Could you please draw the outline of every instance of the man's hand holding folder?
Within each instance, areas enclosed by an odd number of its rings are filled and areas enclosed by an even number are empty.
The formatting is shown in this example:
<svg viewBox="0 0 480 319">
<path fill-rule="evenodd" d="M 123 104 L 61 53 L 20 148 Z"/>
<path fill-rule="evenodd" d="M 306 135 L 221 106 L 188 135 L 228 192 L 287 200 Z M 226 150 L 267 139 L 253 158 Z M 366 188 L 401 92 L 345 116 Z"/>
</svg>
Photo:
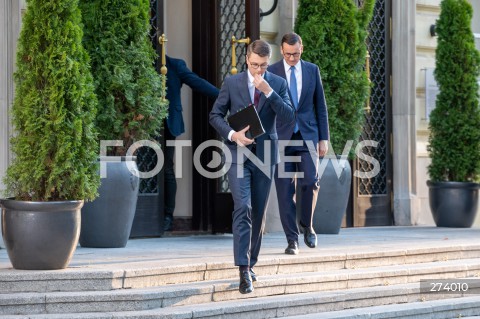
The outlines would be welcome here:
<svg viewBox="0 0 480 319">
<path fill-rule="evenodd" d="M 237 132 L 235 133 L 242 133 L 244 138 L 239 138 L 236 134 L 232 135 L 232 141 L 236 142 L 242 146 L 248 145 L 254 142 L 254 138 L 255 138 L 265 133 L 264 129 L 255 107 L 252 103 L 250 105 L 244 108 L 232 115 L 228 117 L 228 121 L 231 128 Z"/>
<path fill-rule="evenodd" d="M 234 133 L 231 138 L 233 142 L 237 143 L 238 146 L 243 147 L 244 147 L 253 143 L 254 143 L 254 139 L 250 139 L 245 135 L 248 130 L 249 130 L 249 126 L 248 126 L 243 129 L 239 131 Z"/>
</svg>

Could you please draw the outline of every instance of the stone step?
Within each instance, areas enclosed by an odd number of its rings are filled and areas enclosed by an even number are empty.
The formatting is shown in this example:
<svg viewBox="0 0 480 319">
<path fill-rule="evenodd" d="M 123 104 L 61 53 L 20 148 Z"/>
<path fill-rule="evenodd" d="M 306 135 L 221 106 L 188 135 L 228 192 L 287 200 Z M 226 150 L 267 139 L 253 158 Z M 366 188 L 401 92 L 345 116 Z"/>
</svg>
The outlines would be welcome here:
<svg viewBox="0 0 480 319">
<path fill-rule="evenodd" d="M 238 279 L 220 280 L 215 280 L 193 283 L 189 283 L 149 288 L 125 289 L 105 291 L 50 292 L 40 293 L 8 293 L 0 294 L 0 315 L 23 314 L 99 312 L 134 311 L 150 309 L 206 304 L 213 302 L 234 301 L 239 299 L 254 298 L 282 295 L 292 295 L 304 293 L 333 291 L 337 292 L 361 288 L 396 287 L 403 284 L 414 284 L 419 288 L 420 279 L 477 278 L 478 284 L 476 288 L 480 294 L 480 258 L 470 259 L 434 262 L 418 264 L 389 266 L 355 269 L 332 270 L 317 272 L 269 275 L 264 276 L 259 272 L 259 281 L 254 284 L 256 292 L 246 295 L 238 294 Z"/>
<path fill-rule="evenodd" d="M 469 296 L 460 298 L 435 300 L 431 301 L 417 302 L 404 304 L 388 305 L 352 309 L 329 312 L 315 313 L 303 315 L 284 317 L 284 319 L 376 319 L 387 319 L 391 318 L 402 319 L 411 319 L 415 318 L 422 319 L 450 319 L 454 318 L 471 319 L 476 319 L 480 318 L 480 296 Z"/>
<path fill-rule="evenodd" d="M 14 315 L 1 317 L 7 319 L 107 319 L 146 319 L 153 318 L 176 319 L 236 319 L 240 318 L 257 319 L 282 318 L 288 319 L 339 318 L 434 318 L 459 318 L 459 315 L 472 316 L 480 314 L 480 296 L 468 296 L 436 294 L 421 294 L 418 283 L 383 287 L 356 288 L 347 290 L 309 293 L 253 298 L 231 301 L 211 302 L 202 304 L 134 311 L 123 311 L 99 313 L 92 312 L 84 313 L 41 314 L 24 316 L 20 315 Z M 362 309 L 365 313 L 355 314 L 348 312 Z M 392 304 L 391 308 L 385 307 Z"/>
<path fill-rule="evenodd" d="M 127 289 L 157 287 L 172 284 L 201 282 L 205 281 L 236 278 L 238 274 L 236 269 L 231 262 L 209 260 L 201 263 L 190 263 L 168 266 L 154 262 L 142 262 L 140 266 L 136 265 L 119 269 L 94 269 L 78 266 L 62 270 L 46 271 L 24 271 L 12 269 L 5 269 L 0 272 L 0 293 L 27 292 L 73 291 L 107 291 L 119 289 Z M 357 251 L 345 253 L 330 251 L 326 251 L 314 256 L 290 256 L 279 253 L 278 255 L 263 255 L 261 260 L 255 267 L 257 273 L 264 275 L 270 275 L 326 271 L 330 270 L 353 269 L 395 265 L 403 265 L 475 258 L 480 258 L 480 245 L 473 244 L 403 249 L 383 249 L 377 246 L 374 252 Z"/>
</svg>

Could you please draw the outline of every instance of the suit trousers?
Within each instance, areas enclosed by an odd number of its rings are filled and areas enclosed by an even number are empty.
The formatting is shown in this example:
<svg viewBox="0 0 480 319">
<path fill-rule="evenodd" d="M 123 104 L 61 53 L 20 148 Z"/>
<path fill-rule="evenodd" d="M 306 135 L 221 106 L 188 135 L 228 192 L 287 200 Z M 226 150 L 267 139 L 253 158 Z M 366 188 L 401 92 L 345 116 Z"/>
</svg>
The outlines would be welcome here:
<svg viewBox="0 0 480 319">
<path fill-rule="evenodd" d="M 305 142 L 302 138 L 300 131 L 293 134 L 291 140 L 299 140 L 304 142 L 301 146 L 285 146 L 285 156 L 296 156 L 300 157 L 300 162 L 286 161 L 282 158 L 275 170 L 275 182 L 281 222 L 287 239 L 288 240 L 298 241 L 299 231 L 297 224 L 297 211 L 295 194 L 297 182 L 297 188 L 301 193 L 301 203 L 300 222 L 302 226 L 308 227 L 312 226 L 313 213 L 316 205 L 319 188 L 319 182 L 317 169 L 318 167 L 318 156 L 316 150 L 309 150 Z M 292 173 L 297 172 L 297 178 L 283 176 L 279 176 L 279 165 L 284 165 L 284 172 Z M 298 178 L 298 173 L 303 173 L 303 178 Z M 312 155 L 316 160 L 312 160 Z"/>
<path fill-rule="evenodd" d="M 239 164 L 233 163 L 227 173 L 230 189 L 233 197 L 234 205 L 232 231 L 233 231 L 234 261 L 236 266 L 248 266 L 253 267 L 257 262 L 262 240 L 265 221 L 265 213 L 271 186 L 274 166 L 269 166 L 270 172 L 267 177 L 262 170 L 254 165 L 251 161 L 247 159 L 244 164 Z M 243 173 L 243 177 L 238 175 L 238 170 Z"/>
</svg>

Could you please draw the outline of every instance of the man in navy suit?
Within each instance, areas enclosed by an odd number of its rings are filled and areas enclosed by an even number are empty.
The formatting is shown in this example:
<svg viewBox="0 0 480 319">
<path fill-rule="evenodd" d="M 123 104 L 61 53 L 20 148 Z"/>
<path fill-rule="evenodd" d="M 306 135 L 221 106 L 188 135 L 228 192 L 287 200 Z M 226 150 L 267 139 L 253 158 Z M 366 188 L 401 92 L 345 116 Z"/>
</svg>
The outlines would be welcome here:
<svg viewBox="0 0 480 319">
<path fill-rule="evenodd" d="M 294 119 L 294 113 L 288 94 L 288 88 L 285 80 L 271 73 L 266 71 L 271 55 L 271 46 L 263 40 L 257 40 L 248 45 L 246 59 L 248 70 L 226 78 L 210 114 L 210 123 L 224 140 L 231 155 L 231 165 L 227 173 L 230 188 L 234 202 L 233 221 L 234 257 L 235 265 L 239 266 L 240 278 L 239 291 L 245 294 L 253 291 L 252 281 L 257 281 L 253 268 L 257 261 L 261 244 L 264 226 L 267 201 L 270 191 L 274 168 L 279 159 L 278 148 L 278 138 L 275 125 L 277 119 L 285 123 L 291 123 Z M 248 130 L 248 126 L 239 131 L 233 130 L 225 119 L 227 113 L 233 114 L 251 103 L 256 105 L 258 114 L 265 130 L 264 134 L 254 139 L 249 139 L 245 134 Z M 229 162 L 229 156 L 225 157 Z M 247 158 L 243 157 L 246 152 Z"/>
<path fill-rule="evenodd" d="M 167 78 L 166 84 L 167 88 L 166 97 L 169 102 L 169 113 L 166 119 L 164 132 L 165 140 L 175 140 L 175 138 L 185 132 L 182 110 L 181 95 L 181 88 L 183 84 L 188 85 L 193 91 L 198 92 L 213 98 L 218 97 L 219 89 L 200 77 L 189 69 L 183 60 L 166 56 Z M 165 194 L 164 231 L 172 231 L 173 215 L 175 208 L 175 200 L 177 187 L 174 169 L 174 146 L 167 146 L 165 152 Z"/>
<path fill-rule="evenodd" d="M 295 33 L 288 33 L 283 36 L 281 43 L 281 52 L 284 58 L 267 69 L 287 80 L 289 87 L 289 94 L 296 111 L 296 120 L 292 123 L 277 121 L 277 131 L 280 140 L 290 140 L 289 144 L 285 148 L 284 153 L 280 150 L 282 155 L 300 157 L 300 161 L 290 161 L 282 159 L 275 172 L 275 182 L 281 220 L 288 244 L 285 254 L 299 254 L 298 244 L 299 231 L 296 220 L 295 183 L 294 178 L 287 175 L 297 174 L 297 187 L 301 192 L 301 206 L 300 225 L 303 229 L 305 244 L 312 249 L 318 244 L 315 232 L 311 226 L 319 189 L 318 168 L 318 157 L 324 156 L 328 150 L 329 130 L 327 108 L 319 68 L 314 64 L 301 60 L 303 49 L 301 37 Z"/>
</svg>

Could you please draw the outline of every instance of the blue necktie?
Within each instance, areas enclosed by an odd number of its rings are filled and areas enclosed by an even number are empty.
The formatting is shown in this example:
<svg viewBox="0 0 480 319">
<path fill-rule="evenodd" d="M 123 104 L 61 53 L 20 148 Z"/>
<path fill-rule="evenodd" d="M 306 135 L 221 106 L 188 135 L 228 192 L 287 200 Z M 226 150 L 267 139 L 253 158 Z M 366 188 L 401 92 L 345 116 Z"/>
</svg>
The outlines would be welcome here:
<svg viewBox="0 0 480 319">
<path fill-rule="evenodd" d="M 297 86 L 297 82 L 295 74 L 295 67 L 293 66 L 291 66 L 290 71 L 291 71 L 290 76 L 290 90 L 292 101 L 294 105 L 295 109 L 299 108 L 298 107 L 298 99 Z M 297 133 L 299 129 L 297 123 L 295 123 L 294 132 L 295 133 Z"/>
</svg>

